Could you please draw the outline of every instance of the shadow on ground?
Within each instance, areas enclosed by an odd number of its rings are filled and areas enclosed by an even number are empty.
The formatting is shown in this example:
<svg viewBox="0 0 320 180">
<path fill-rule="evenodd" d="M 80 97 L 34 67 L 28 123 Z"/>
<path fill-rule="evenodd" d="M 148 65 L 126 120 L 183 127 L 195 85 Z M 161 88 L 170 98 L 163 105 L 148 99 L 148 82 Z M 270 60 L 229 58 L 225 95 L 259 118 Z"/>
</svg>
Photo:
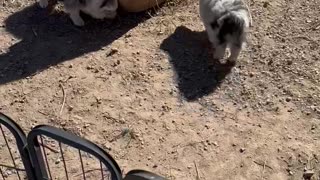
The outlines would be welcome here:
<svg viewBox="0 0 320 180">
<path fill-rule="evenodd" d="M 21 79 L 60 63 L 100 49 L 111 43 L 139 24 L 141 22 L 148 18 L 146 14 L 134 14 L 126 15 L 114 21 L 106 21 L 90 20 L 86 26 L 82 28 L 78 28 L 73 25 L 68 15 L 60 13 L 49 15 L 47 10 L 40 8 L 35 4 L 24 9 L 9 16 L 5 21 L 5 25 L 7 32 L 22 40 L 11 46 L 8 52 L 0 54 L 0 84 L 4 84 L 13 81 Z"/>
<path fill-rule="evenodd" d="M 207 36 L 205 32 L 195 32 L 183 26 L 179 26 L 175 31 L 175 32 L 162 42 L 160 48 L 168 53 L 171 63 L 176 74 L 176 80 L 181 94 L 185 99 L 189 101 L 193 101 L 197 99 L 207 95 L 215 91 L 218 86 L 222 83 L 226 76 L 231 72 L 232 66 L 223 64 L 216 62 L 212 68 L 208 68 L 207 60 L 210 58 L 207 49 L 205 46 L 207 40 Z"/>
</svg>

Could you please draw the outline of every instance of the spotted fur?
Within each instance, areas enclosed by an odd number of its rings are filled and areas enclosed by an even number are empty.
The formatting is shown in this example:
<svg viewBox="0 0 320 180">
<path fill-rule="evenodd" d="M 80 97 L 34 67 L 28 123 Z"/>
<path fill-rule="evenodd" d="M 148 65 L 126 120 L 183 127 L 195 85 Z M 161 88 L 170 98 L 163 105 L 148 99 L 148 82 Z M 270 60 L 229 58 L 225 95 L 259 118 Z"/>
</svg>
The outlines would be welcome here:
<svg viewBox="0 0 320 180">
<path fill-rule="evenodd" d="M 203 22 L 213 49 L 213 60 L 219 60 L 224 57 L 227 46 L 230 46 L 231 54 L 228 60 L 234 63 L 237 59 L 239 55 L 246 38 L 246 33 L 250 23 L 250 16 L 247 7 L 242 0 L 200 0 L 200 15 Z"/>
<path fill-rule="evenodd" d="M 63 3 L 66 11 L 70 16 L 71 19 L 75 25 L 79 26 L 83 26 L 85 23 L 83 19 L 82 19 L 80 15 L 80 11 L 81 11 L 97 19 L 103 19 L 105 18 L 112 19 L 116 17 L 118 5 L 118 0 L 58 0 Z M 48 6 L 48 0 L 39 0 L 39 3 L 42 8 L 44 8 Z"/>
</svg>

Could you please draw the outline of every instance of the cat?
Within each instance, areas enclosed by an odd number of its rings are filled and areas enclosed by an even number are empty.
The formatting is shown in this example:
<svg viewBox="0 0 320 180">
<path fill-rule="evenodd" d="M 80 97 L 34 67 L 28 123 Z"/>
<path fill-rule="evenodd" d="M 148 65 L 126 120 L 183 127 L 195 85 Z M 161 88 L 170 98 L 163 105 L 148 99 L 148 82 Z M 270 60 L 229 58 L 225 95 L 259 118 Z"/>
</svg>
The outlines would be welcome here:
<svg viewBox="0 0 320 180">
<path fill-rule="evenodd" d="M 58 0 L 63 2 L 66 12 L 69 14 L 72 21 L 76 26 L 84 26 L 85 24 L 84 20 L 82 19 L 80 15 L 80 11 L 81 11 L 89 15 L 94 18 L 98 19 L 102 19 L 106 18 L 109 19 L 113 19 L 115 18 L 117 14 L 118 4 L 118 0 Z M 49 5 L 48 1 L 50 0 L 39 0 L 39 3 L 40 7 L 45 8 Z"/>
<path fill-rule="evenodd" d="M 251 24 L 251 19 L 250 15 L 249 10 L 245 4 L 240 0 L 200 0 L 200 16 L 212 46 L 213 61 L 218 61 L 224 57 L 227 46 L 231 47 L 230 48 L 231 54 L 227 62 L 235 65 L 243 45 L 246 39 L 246 35 L 249 27 Z"/>
</svg>

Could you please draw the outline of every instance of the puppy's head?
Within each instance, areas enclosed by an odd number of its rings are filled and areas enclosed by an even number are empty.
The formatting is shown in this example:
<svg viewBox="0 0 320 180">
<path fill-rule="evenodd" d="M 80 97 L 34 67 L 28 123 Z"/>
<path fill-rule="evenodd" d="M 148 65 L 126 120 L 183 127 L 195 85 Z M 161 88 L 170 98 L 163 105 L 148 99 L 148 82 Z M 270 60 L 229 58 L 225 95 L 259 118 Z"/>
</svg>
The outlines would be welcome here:
<svg viewBox="0 0 320 180">
<path fill-rule="evenodd" d="M 106 16 L 105 18 L 111 19 L 115 18 L 117 14 L 118 4 L 118 0 L 103 0 L 102 5 L 101 3 L 100 8 L 104 11 Z"/>
<path fill-rule="evenodd" d="M 227 36 L 234 36 L 239 37 L 243 35 L 245 31 L 245 23 L 244 19 L 233 13 L 229 12 L 227 12 L 215 21 L 211 23 L 211 25 L 212 29 L 216 32 L 217 36 L 218 40 L 219 38 L 220 43 L 225 43 L 227 40 Z"/>
</svg>

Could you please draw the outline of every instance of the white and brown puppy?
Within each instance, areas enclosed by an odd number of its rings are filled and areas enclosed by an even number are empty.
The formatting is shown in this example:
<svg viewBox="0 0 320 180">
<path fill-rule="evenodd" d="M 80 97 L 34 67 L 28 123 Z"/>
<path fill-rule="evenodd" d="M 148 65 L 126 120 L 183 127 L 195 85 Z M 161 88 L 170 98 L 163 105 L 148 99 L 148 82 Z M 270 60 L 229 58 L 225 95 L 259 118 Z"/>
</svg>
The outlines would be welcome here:
<svg viewBox="0 0 320 180">
<path fill-rule="evenodd" d="M 214 61 L 222 59 L 224 57 L 227 46 L 230 46 L 231 54 L 228 60 L 230 63 L 235 64 L 246 38 L 247 29 L 248 29 L 251 22 L 249 11 L 244 3 L 240 0 L 200 0 L 200 15 L 203 22 L 208 35 L 210 41 L 212 45 L 213 55 L 213 59 Z"/>
<path fill-rule="evenodd" d="M 80 15 L 80 11 L 81 11 L 89 15 L 94 18 L 99 19 L 105 19 L 103 18 L 111 19 L 115 18 L 117 13 L 118 5 L 118 0 L 57 0 L 62 2 L 64 5 L 66 11 L 70 16 L 71 19 L 75 25 L 79 26 L 83 26 L 85 23 L 83 19 L 82 19 Z M 40 7 L 45 8 L 48 6 L 48 1 L 50 0 L 39 0 L 39 3 Z"/>
</svg>

